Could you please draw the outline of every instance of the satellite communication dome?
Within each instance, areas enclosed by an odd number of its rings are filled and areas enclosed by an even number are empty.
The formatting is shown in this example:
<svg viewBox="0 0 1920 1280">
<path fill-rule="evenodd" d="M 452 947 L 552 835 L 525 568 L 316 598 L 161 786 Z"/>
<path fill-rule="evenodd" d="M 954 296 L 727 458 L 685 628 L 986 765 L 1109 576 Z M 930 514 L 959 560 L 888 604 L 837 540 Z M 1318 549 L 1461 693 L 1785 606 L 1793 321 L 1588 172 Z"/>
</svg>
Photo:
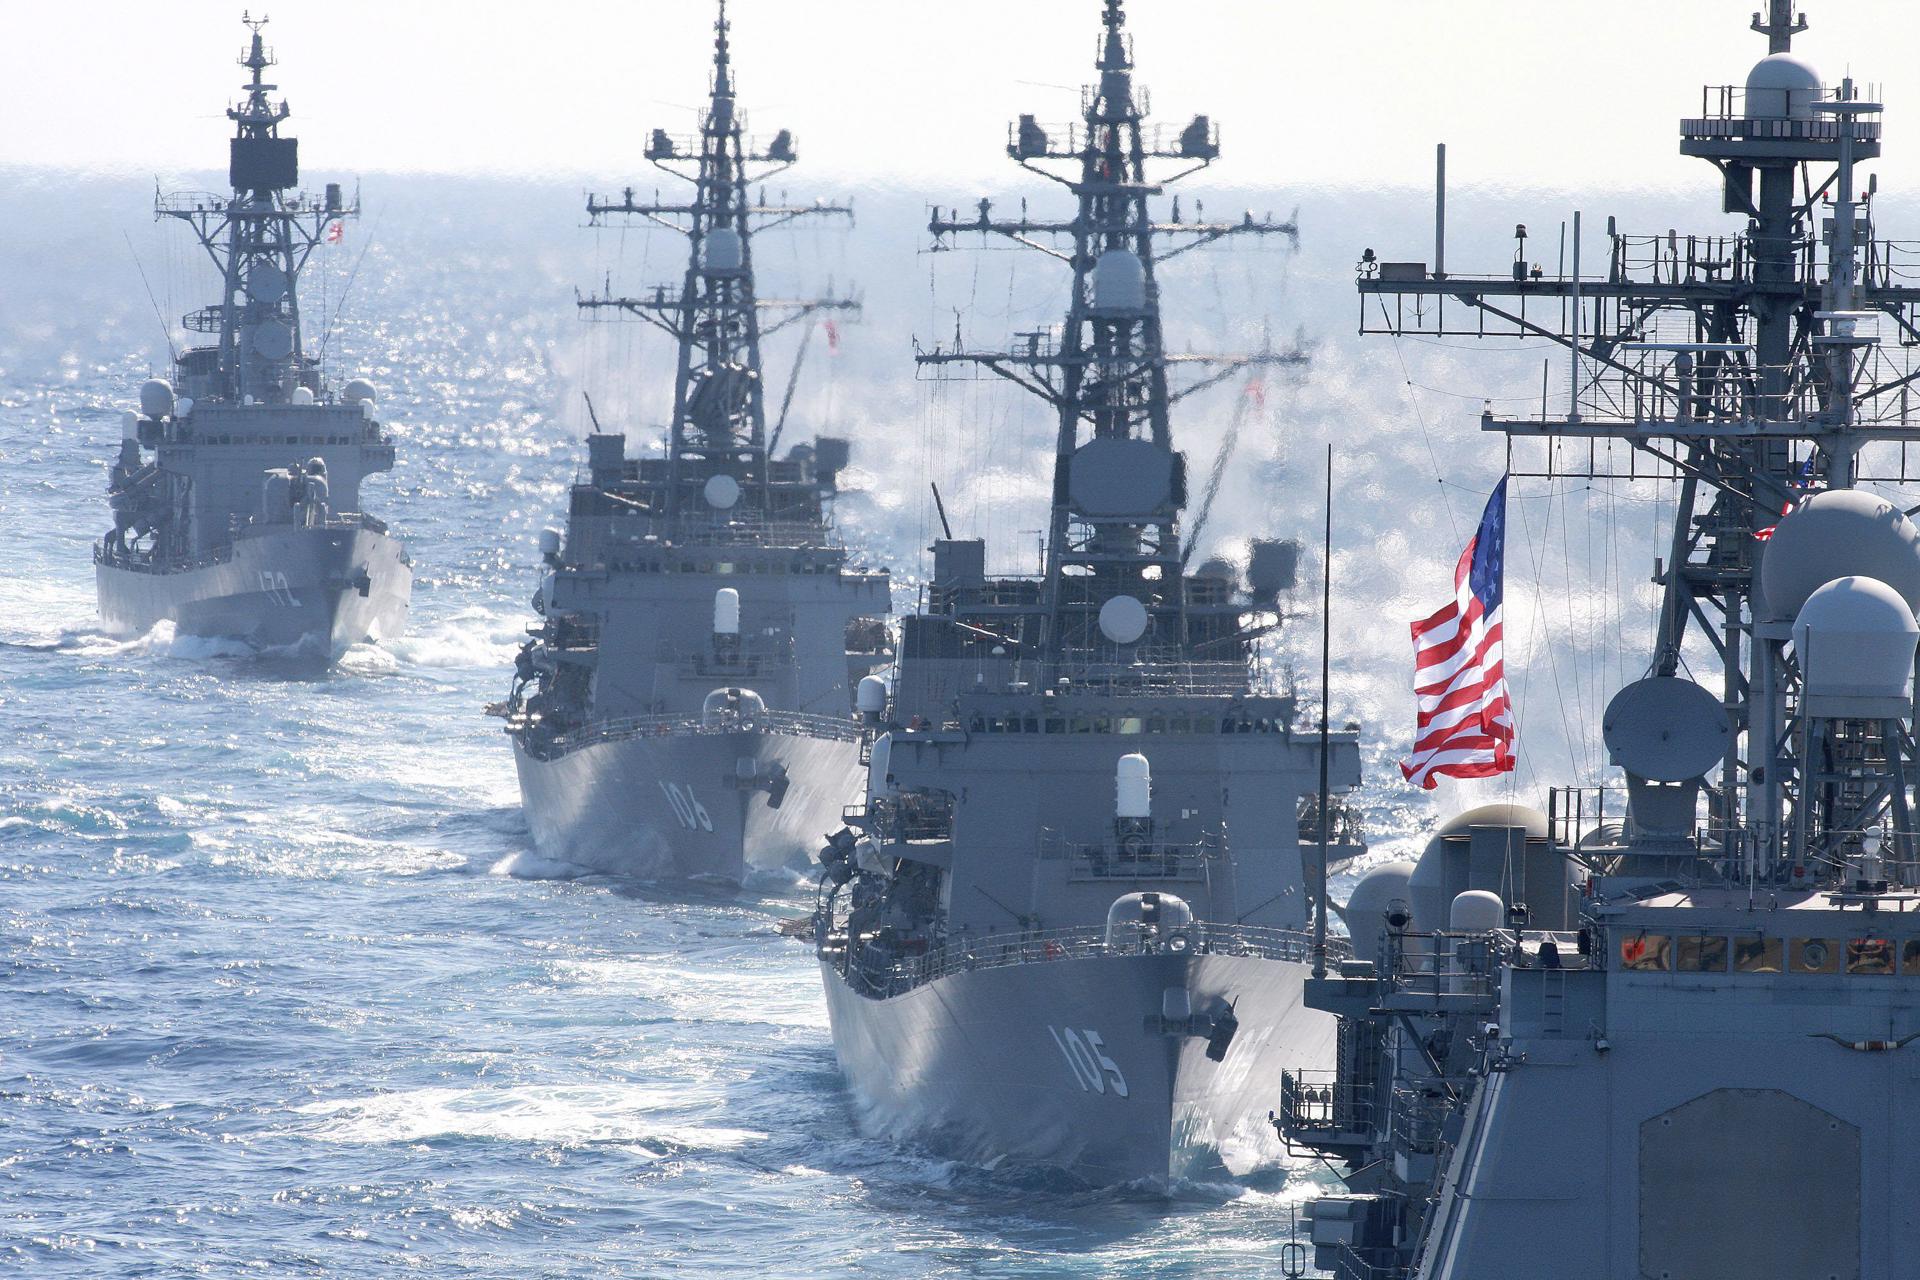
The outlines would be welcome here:
<svg viewBox="0 0 1920 1280">
<path fill-rule="evenodd" d="M 1790 53 L 1775 53 L 1761 60 L 1750 72 L 1746 84 L 1746 113 L 1749 118 L 1781 118 L 1810 119 L 1813 115 L 1813 105 L 1823 94 L 1823 82 L 1818 72 L 1807 60 Z"/>
<path fill-rule="evenodd" d="M 1794 651 L 1802 673 L 1806 714 L 1822 717 L 1906 718 L 1911 715 L 1913 660 L 1920 627 L 1908 603 L 1887 584 L 1868 577 L 1852 576 L 1832 580 L 1813 593 L 1801 608 L 1793 626 Z"/>
<path fill-rule="evenodd" d="M 1449 912 L 1449 929 L 1455 932 L 1472 933 L 1487 933 L 1495 931 L 1503 925 L 1505 915 L 1504 904 L 1498 894 L 1484 890 L 1468 890 L 1457 895 L 1451 902 Z"/>
<path fill-rule="evenodd" d="M 1416 865 L 1410 860 L 1394 860 L 1369 870 L 1354 887 L 1340 913 L 1348 929 L 1356 958 L 1377 964 L 1382 932 L 1387 926 L 1387 914 L 1395 904 L 1410 912 L 1411 893 L 1409 885 Z"/>
<path fill-rule="evenodd" d="M 1762 555 L 1760 582 L 1767 618 L 1778 622 L 1792 619 L 1818 587 L 1841 576 L 1853 575 L 1870 577 L 1891 586 L 1913 609 L 1920 608 L 1920 530 L 1888 501 L 1852 488 L 1815 493 L 1782 519 Z"/>
<path fill-rule="evenodd" d="M 377 402 L 377 392 L 374 384 L 365 379 L 353 379 L 346 384 L 342 391 L 342 400 L 349 404 L 372 403 Z"/>
<path fill-rule="evenodd" d="M 703 488 L 703 496 L 708 505 L 718 510 L 729 510 L 738 502 L 741 492 L 739 483 L 732 476 L 724 474 L 715 474 L 708 479 Z"/>
<path fill-rule="evenodd" d="M 1109 598 L 1102 606 L 1099 613 L 1099 627 L 1105 638 L 1114 643 L 1123 645 L 1135 643 L 1145 634 L 1148 624 L 1148 612 L 1144 604 L 1135 597 L 1123 594 Z"/>
<path fill-rule="evenodd" d="M 1101 254 L 1095 263 L 1092 274 L 1092 310 L 1103 313 L 1137 313 L 1146 309 L 1146 279 L 1144 266 L 1139 256 L 1127 249 L 1109 249 Z"/>
<path fill-rule="evenodd" d="M 315 394 L 310 388 L 303 386 L 295 386 L 290 394 L 290 400 L 293 405 L 311 405 L 315 403 Z"/>
<path fill-rule="evenodd" d="M 886 709 L 888 694 L 885 681 L 878 676 L 868 675 L 861 678 L 857 685 L 856 698 L 856 710 L 864 714 L 877 716 L 883 714 Z"/>
<path fill-rule="evenodd" d="M 174 396 L 172 386 L 164 379 L 148 379 L 140 388 L 139 399 L 142 413 L 151 418 L 165 417 L 173 412 Z"/>
</svg>

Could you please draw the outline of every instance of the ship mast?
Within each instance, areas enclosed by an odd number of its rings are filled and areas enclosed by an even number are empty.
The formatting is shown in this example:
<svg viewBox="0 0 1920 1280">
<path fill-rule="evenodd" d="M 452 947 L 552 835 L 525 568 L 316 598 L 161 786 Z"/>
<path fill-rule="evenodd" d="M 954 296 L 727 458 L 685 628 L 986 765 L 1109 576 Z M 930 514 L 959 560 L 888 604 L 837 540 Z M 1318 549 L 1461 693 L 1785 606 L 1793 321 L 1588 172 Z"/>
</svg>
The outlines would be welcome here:
<svg viewBox="0 0 1920 1280">
<path fill-rule="evenodd" d="M 318 392 L 319 372 L 304 350 L 298 302 L 298 278 L 310 255 L 336 221 L 359 213 L 358 201 L 345 205 L 339 184 L 327 185 L 324 202 L 292 190 L 298 182 L 297 140 L 280 132 L 291 111 L 285 102 L 268 98 L 279 87 L 264 80 L 265 71 L 277 63 L 260 34 L 268 19 L 241 15 L 252 36 L 237 62 L 251 73 L 244 102 L 226 111 L 236 128 L 230 143 L 230 197 L 178 195 L 156 197 L 156 215 L 187 222 L 223 279 L 222 302 L 185 315 L 182 323 L 191 331 L 218 335 L 219 398 L 234 402 L 284 403 L 297 385 Z"/>
<path fill-rule="evenodd" d="M 1072 191 L 1077 209 L 1069 221 L 1042 220 L 994 217 L 991 201 L 982 199 L 973 218 L 936 208 L 929 226 L 940 249 L 948 236 L 963 232 L 999 235 L 1062 259 L 1074 276 L 1065 321 L 1058 333 L 1024 333 L 1008 351 L 973 351 L 939 346 L 916 351 L 921 366 L 975 365 L 1009 379 L 1054 406 L 1058 419 L 1051 508 L 1045 556 L 1044 615 L 1036 656 L 1053 666 L 1083 666 L 1104 649 L 1101 610 L 1110 601 L 1130 596 L 1144 606 L 1146 629 L 1129 648 L 1135 660 L 1182 661 L 1215 636 L 1197 636 L 1188 625 L 1179 519 L 1188 494 L 1184 457 L 1175 450 L 1169 423 L 1172 404 L 1251 365 L 1304 363 L 1298 351 L 1228 358 L 1168 354 L 1163 344 L 1156 264 L 1231 234 L 1298 238 L 1296 224 L 1246 216 L 1235 222 L 1181 221 L 1177 200 L 1170 221 L 1155 221 L 1149 203 L 1168 186 L 1208 166 L 1220 154 L 1217 128 L 1199 115 L 1171 140 L 1147 124 L 1146 95 L 1133 84 L 1134 59 L 1122 0 L 1103 0 L 1097 83 L 1084 89 L 1082 118 L 1072 125 L 1044 128 L 1027 114 L 1013 128 L 1007 152 L 1023 167 Z M 1168 366 L 1174 362 L 1212 365 L 1204 377 L 1177 390 L 1169 387 Z M 1159 162 L 1171 162 L 1172 173 L 1155 178 Z"/>
<path fill-rule="evenodd" d="M 1783 511 L 1817 488 L 1844 489 L 1869 480 L 1912 482 L 1905 445 L 1920 439 L 1910 400 L 1920 328 L 1920 289 L 1907 284 L 1901 245 L 1873 238 L 1855 167 L 1880 155 L 1880 104 L 1862 98 L 1850 78 L 1830 90 L 1790 48 L 1807 23 L 1790 0 L 1774 0 L 1752 23 L 1770 50 L 1743 86 L 1708 87 L 1698 115 L 1681 121 L 1681 153 L 1711 162 L 1721 176 L 1725 211 L 1747 219 L 1740 235 L 1624 235 L 1608 220 L 1608 259 L 1597 271 L 1581 271 L 1575 215 L 1573 273 L 1555 278 L 1526 263 L 1524 226 L 1511 276 L 1469 277 L 1362 257 L 1362 332 L 1429 337 L 1524 337 L 1557 342 L 1570 353 L 1571 387 L 1558 411 L 1544 402 L 1538 418 L 1483 416 L 1482 429 L 1506 435 L 1509 474 L 1554 479 L 1678 479 L 1679 494 L 1668 559 L 1656 577 L 1664 592 L 1648 673 L 1676 675 L 1690 632 L 1715 652 L 1731 727 L 1717 785 L 1708 787 L 1709 837 L 1732 872 L 1765 879 L 1848 866 L 1871 830 L 1890 823 L 1903 862 L 1917 856 L 1907 788 L 1917 776 L 1914 743 L 1901 717 L 1815 722 L 1792 641 L 1792 618 L 1761 589 L 1761 569 Z M 1629 774 L 1629 810 L 1659 797 Z M 1862 452 L 1875 445 L 1899 444 L 1871 455 L 1888 473 L 1868 475 Z M 1597 446 L 1604 440 L 1630 444 L 1625 454 Z"/>
<path fill-rule="evenodd" d="M 756 296 L 751 244 L 755 234 L 806 216 L 851 215 L 851 205 L 820 202 L 803 206 L 769 204 L 748 189 L 796 163 L 795 139 L 784 129 L 764 146 L 747 135 L 736 101 L 725 0 L 719 0 L 709 103 L 696 137 L 676 137 L 654 129 L 643 154 L 653 165 L 692 185 L 692 196 L 681 204 L 638 198 L 630 186 L 617 197 L 589 196 L 588 211 L 595 226 L 606 216 L 638 216 L 686 236 L 690 255 L 680 287 L 660 284 L 644 296 L 615 296 L 610 289 L 578 301 L 582 310 L 637 317 L 662 329 L 678 343 L 674 401 L 668 440 L 669 475 L 666 516 L 703 512 L 703 488 L 715 475 L 732 477 L 754 513 L 770 515 L 771 491 L 761 339 L 819 311 L 857 311 L 859 304 L 850 298 L 770 300 Z M 763 326 L 761 312 L 783 313 Z"/>
</svg>

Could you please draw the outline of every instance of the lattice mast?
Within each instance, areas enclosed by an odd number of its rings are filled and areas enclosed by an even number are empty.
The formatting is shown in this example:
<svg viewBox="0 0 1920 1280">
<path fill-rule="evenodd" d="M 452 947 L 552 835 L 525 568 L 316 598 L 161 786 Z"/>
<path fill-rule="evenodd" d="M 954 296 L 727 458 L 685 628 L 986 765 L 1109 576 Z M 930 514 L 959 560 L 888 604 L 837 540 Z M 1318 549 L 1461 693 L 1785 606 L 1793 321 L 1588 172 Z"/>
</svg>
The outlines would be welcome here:
<svg viewBox="0 0 1920 1280">
<path fill-rule="evenodd" d="M 1251 365 L 1304 363 L 1298 351 L 1231 358 L 1167 354 L 1163 342 L 1156 263 L 1229 235 L 1284 235 L 1297 241 L 1297 224 L 1247 216 L 1234 222 L 1181 221 L 1176 199 L 1170 221 L 1154 221 L 1150 202 L 1169 185 L 1209 165 L 1220 154 L 1217 128 L 1199 115 L 1169 143 L 1147 124 L 1146 94 L 1133 84 L 1134 59 L 1122 0 L 1104 0 L 1097 83 L 1085 89 L 1080 122 L 1050 131 L 1026 114 L 1012 130 L 1007 152 L 1023 167 L 1065 187 L 1077 198 L 1076 214 L 1067 222 L 1028 218 L 998 219 L 985 199 L 972 219 L 935 208 L 929 227 L 940 249 L 951 234 L 970 232 L 1003 236 L 1066 261 L 1073 277 L 1067 315 L 1058 335 L 1029 332 L 1005 352 L 938 347 L 916 353 L 921 365 L 975 364 L 1007 378 L 1055 406 L 1059 416 L 1052 501 L 1045 557 L 1044 658 L 1051 662 L 1075 662 L 1101 650 L 1101 606 L 1117 596 L 1132 595 L 1147 607 L 1148 629 L 1135 651 L 1141 659 L 1177 660 L 1193 656 L 1183 587 L 1180 518 L 1187 496 L 1184 460 L 1173 448 L 1170 405 Z M 1214 365 L 1208 375 L 1183 388 L 1169 389 L 1168 366 L 1176 361 Z M 1156 180 L 1149 169 L 1162 160 L 1182 167 Z M 1181 241 L 1165 251 L 1158 242 L 1171 236 Z"/>
<path fill-rule="evenodd" d="M 1719 658 L 1734 733 L 1709 801 L 1709 826 L 1725 855 L 1743 859 L 1750 874 L 1774 875 L 1784 866 L 1840 866 L 1865 829 L 1890 820 L 1907 862 L 1916 856 L 1905 788 L 1916 775 L 1912 737 L 1898 722 L 1823 727 L 1824 745 L 1809 739 L 1787 623 L 1773 617 L 1757 586 L 1770 531 L 1810 489 L 1849 487 L 1863 479 L 1862 449 L 1895 442 L 1904 479 L 1907 443 L 1920 438 L 1908 406 L 1920 329 L 1920 288 L 1899 283 L 1899 246 L 1871 235 L 1871 187 L 1862 194 L 1855 166 L 1880 155 L 1880 104 L 1861 98 L 1851 78 L 1828 90 L 1790 48 L 1807 23 L 1790 0 L 1773 0 L 1752 22 L 1770 49 L 1743 87 L 1707 88 L 1699 116 L 1681 121 L 1681 153 L 1709 161 L 1721 175 L 1725 211 L 1748 219 L 1738 236 L 1623 235 L 1608 221 L 1609 256 L 1601 272 L 1582 274 L 1576 213 L 1571 273 L 1552 277 L 1527 262 L 1524 225 L 1509 276 L 1473 277 L 1445 274 L 1443 226 L 1434 269 L 1362 256 L 1362 333 L 1546 338 L 1568 351 L 1571 389 L 1557 410 L 1544 394 L 1538 418 L 1483 417 L 1483 429 L 1507 435 L 1510 472 L 1554 477 L 1647 475 L 1637 467 L 1611 471 L 1596 441 L 1623 441 L 1680 483 L 1670 557 L 1656 577 L 1664 592 L 1649 674 L 1675 675 L 1692 626 Z M 1866 787 L 1842 785 L 1816 759 L 1841 739 L 1879 775 Z M 1901 349 L 1884 349 L 1875 330 L 1885 324 Z"/>
<path fill-rule="evenodd" d="M 297 385 L 318 391 L 318 370 L 305 351 L 298 302 L 298 279 L 309 257 L 337 221 L 359 214 L 358 198 L 345 204 L 339 184 L 327 184 L 323 200 L 293 190 L 298 181 L 297 140 L 280 132 L 291 111 L 285 101 L 268 98 L 279 86 L 264 81 L 264 72 L 277 62 L 260 33 L 268 20 L 241 16 L 251 36 L 237 63 L 250 72 L 245 101 L 226 112 L 236 127 L 230 143 L 230 196 L 157 195 L 156 215 L 186 222 L 222 277 L 222 301 L 183 316 L 183 325 L 190 331 L 218 335 L 219 400 L 276 403 L 287 401 Z"/>
<path fill-rule="evenodd" d="M 751 246 L 755 234 L 803 217 L 853 214 L 848 203 L 769 204 L 749 190 L 798 161 L 793 135 L 782 129 L 764 146 L 748 135 L 736 101 L 725 0 L 719 0 L 709 104 L 696 137 L 677 137 L 655 128 L 643 154 L 650 163 L 693 186 L 692 198 L 680 203 L 638 199 L 630 186 L 617 197 L 589 196 L 588 213 L 596 226 L 607 215 L 635 215 L 686 236 L 690 255 L 680 287 L 661 284 L 645 297 L 616 297 L 611 290 L 578 301 L 589 312 L 605 310 L 646 320 L 670 335 L 678 345 L 674 401 L 668 439 L 670 478 L 666 515 L 702 510 L 701 489 L 713 475 L 730 475 L 740 486 L 745 503 L 765 515 L 769 502 L 768 442 L 761 339 L 802 318 L 823 311 L 854 311 L 860 305 L 850 298 L 770 300 L 757 297 Z M 763 310 L 783 313 L 771 323 L 762 325 Z"/>
</svg>

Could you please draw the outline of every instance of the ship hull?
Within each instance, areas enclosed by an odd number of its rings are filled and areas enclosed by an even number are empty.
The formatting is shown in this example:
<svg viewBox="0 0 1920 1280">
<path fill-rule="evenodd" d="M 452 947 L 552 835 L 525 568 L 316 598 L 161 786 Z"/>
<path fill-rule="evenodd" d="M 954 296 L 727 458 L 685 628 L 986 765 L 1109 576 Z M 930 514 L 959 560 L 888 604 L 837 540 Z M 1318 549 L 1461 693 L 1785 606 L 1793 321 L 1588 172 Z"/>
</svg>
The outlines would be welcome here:
<svg viewBox="0 0 1920 1280">
<path fill-rule="evenodd" d="M 519 736 L 512 738 L 524 809 L 540 853 L 606 873 L 641 878 L 695 879 L 738 885 L 750 869 L 801 863 L 810 858 L 826 835 L 840 825 L 842 810 L 866 777 L 856 742 L 747 728 L 720 731 L 670 731 L 593 741 L 550 759 L 529 751 Z"/>
<path fill-rule="evenodd" d="M 822 965 L 835 1048 L 863 1126 L 881 1136 L 918 1141 L 955 1158 L 982 1164 L 1004 1162 L 1059 1169 L 1096 1186 L 1238 1175 L 1281 1158 L 1265 1116 L 1282 1069 L 1327 1069 L 1334 1062 L 1334 1019 L 1302 1006 L 1305 964 L 1254 956 L 1162 953 L 1060 959 L 950 973 L 888 999 L 863 996 L 832 965 Z M 1240 1027 L 1221 1062 L 1209 1060 L 1205 1038 L 1166 1034 L 1160 1021 L 1164 992 L 1185 988 L 1195 1012 L 1231 1002 Z"/>
<path fill-rule="evenodd" d="M 235 640 L 263 649 L 303 651 L 332 660 L 352 644 L 393 638 L 405 630 L 413 575 L 401 541 L 374 530 L 294 526 L 238 539 L 228 560 L 171 570 L 150 571 L 97 560 L 96 577 L 101 620 L 110 633 L 142 635 L 161 621 L 172 621 L 177 636 Z"/>
</svg>

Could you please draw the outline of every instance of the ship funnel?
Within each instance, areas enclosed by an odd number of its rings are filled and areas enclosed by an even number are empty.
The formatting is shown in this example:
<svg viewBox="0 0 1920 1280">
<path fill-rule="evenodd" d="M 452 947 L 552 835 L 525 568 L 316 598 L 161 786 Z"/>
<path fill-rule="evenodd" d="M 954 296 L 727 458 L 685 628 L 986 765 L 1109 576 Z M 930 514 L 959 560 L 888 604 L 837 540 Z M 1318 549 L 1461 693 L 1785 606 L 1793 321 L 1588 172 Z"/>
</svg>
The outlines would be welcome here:
<svg viewBox="0 0 1920 1280">
<path fill-rule="evenodd" d="M 142 413 L 149 418 L 161 418 L 171 415 L 174 407 L 174 393 L 171 384 L 166 379 L 148 379 L 140 388 L 139 399 Z"/>
<path fill-rule="evenodd" d="M 717 636 L 737 637 L 740 632 L 741 604 L 738 590 L 728 587 L 718 589 L 715 593 L 713 609 L 713 633 Z"/>
<path fill-rule="evenodd" d="M 1131 753 L 1120 757 L 1116 767 L 1116 818 L 1124 820 L 1144 820 L 1151 817 L 1151 775 L 1149 760 L 1143 754 Z"/>
</svg>

